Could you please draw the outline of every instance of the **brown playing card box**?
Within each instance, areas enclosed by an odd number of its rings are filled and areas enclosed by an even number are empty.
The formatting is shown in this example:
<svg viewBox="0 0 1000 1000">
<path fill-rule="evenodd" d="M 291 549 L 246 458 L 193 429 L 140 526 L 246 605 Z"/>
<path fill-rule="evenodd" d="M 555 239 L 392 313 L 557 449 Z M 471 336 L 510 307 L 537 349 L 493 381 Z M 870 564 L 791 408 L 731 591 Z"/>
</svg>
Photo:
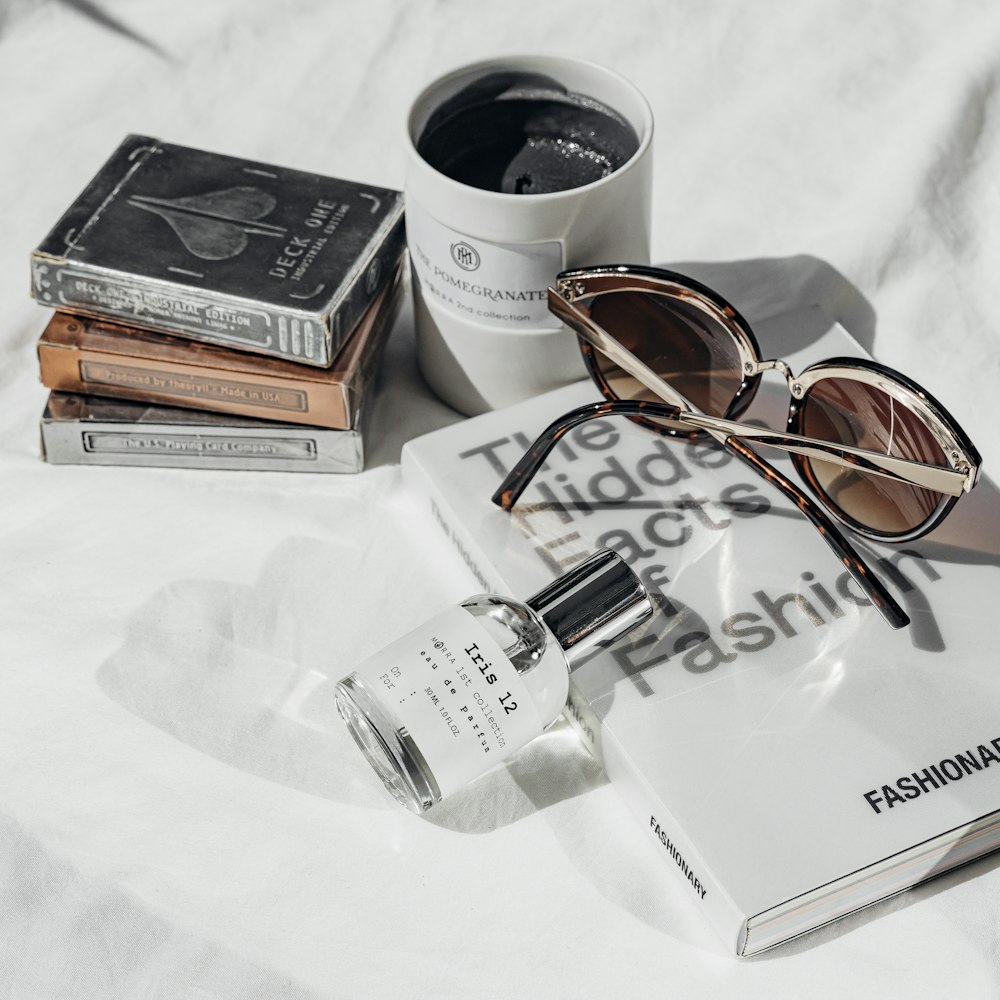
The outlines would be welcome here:
<svg viewBox="0 0 1000 1000">
<path fill-rule="evenodd" d="M 280 359 L 233 350 L 61 312 L 56 312 L 37 343 L 42 383 L 52 390 L 127 399 L 335 429 L 351 429 L 398 311 L 401 279 L 398 271 L 370 306 L 330 368 L 316 368 Z"/>
</svg>

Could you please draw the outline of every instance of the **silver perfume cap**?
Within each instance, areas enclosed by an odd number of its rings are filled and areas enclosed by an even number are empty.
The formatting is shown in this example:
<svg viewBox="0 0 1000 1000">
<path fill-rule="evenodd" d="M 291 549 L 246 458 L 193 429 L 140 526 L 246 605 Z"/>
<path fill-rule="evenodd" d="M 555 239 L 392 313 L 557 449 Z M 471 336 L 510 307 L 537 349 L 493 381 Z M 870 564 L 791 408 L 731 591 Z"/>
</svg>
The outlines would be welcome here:
<svg viewBox="0 0 1000 1000">
<path fill-rule="evenodd" d="M 564 649 L 571 670 L 596 648 L 608 644 L 651 616 L 653 609 L 650 599 L 639 579 L 620 556 L 609 548 L 598 552 L 524 602 L 542 618 Z"/>
</svg>

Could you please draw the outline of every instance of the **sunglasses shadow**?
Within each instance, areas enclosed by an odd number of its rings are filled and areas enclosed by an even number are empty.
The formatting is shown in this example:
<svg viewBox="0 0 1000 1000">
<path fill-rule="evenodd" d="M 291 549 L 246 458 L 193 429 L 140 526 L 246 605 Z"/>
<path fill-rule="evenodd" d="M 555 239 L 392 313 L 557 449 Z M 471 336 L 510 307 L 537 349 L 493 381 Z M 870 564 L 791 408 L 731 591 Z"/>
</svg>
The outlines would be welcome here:
<svg viewBox="0 0 1000 1000">
<path fill-rule="evenodd" d="M 714 289 L 735 305 L 750 323 L 816 306 L 830 319 L 838 322 L 866 352 L 873 353 L 876 329 L 876 313 L 871 304 L 851 282 L 826 261 L 808 254 L 782 258 L 764 258 L 725 262 L 668 262 L 655 265 L 688 275 Z M 767 357 L 781 357 L 808 346 L 826 331 L 818 327 L 811 330 L 785 326 L 762 339 L 761 347 Z"/>
<path fill-rule="evenodd" d="M 883 578 L 911 618 L 911 624 L 903 631 L 913 647 L 925 652 L 945 652 L 946 645 L 932 604 L 910 564 L 921 566 L 928 581 L 941 578 L 933 564 L 962 564 L 1000 567 L 1000 490 L 991 481 L 983 480 L 969 496 L 963 497 L 943 524 L 926 538 L 895 546 L 882 546 L 877 549 L 864 539 L 849 532 L 851 542 Z M 562 499 L 558 502 L 532 502 L 530 509 L 533 514 L 545 511 L 586 515 L 602 510 L 675 510 L 683 513 L 691 508 L 691 500 L 656 498 L 606 502 L 591 500 L 579 505 Z M 797 509 L 773 505 L 760 517 L 785 519 L 797 522 L 803 517 Z"/>
<path fill-rule="evenodd" d="M 972 493 L 961 498 L 948 518 L 931 535 L 917 543 L 925 556 L 933 562 L 940 563 L 995 566 L 1000 568 L 1000 489 L 991 480 L 981 480 Z"/>
</svg>

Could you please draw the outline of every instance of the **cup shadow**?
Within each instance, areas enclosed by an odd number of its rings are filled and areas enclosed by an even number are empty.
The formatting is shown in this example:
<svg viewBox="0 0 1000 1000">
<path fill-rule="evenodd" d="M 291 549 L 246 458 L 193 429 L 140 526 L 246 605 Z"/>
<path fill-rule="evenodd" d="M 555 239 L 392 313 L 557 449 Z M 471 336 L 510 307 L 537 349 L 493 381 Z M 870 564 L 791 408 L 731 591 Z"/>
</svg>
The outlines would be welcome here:
<svg viewBox="0 0 1000 1000">
<path fill-rule="evenodd" d="M 198 751 L 254 775 L 312 795 L 360 806 L 388 808 L 389 804 L 374 781 L 337 712 L 333 688 L 340 675 L 336 651 L 344 647 L 344 637 L 336 635 L 337 622 L 322 598 L 323 586 L 340 550 L 308 538 L 289 539 L 273 552 L 254 585 L 212 579 L 182 579 L 158 591 L 133 612 L 122 644 L 98 669 L 97 682 L 107 696 L 141 718 Z"/>
<path fill-rule="evenodd" d="M 828 262 L 808 254 L 779 258 L 762 258 L 723 262 L 676 261 L 658 265 L 690 276 L 715 289 L 733 304 L 751 324 L 770 317 L 818 306 L 827 317 L 839 323 L 869 353 L 874 353 L 877 314 L 871 304 L 857 288 Z M 809 336 L 801 337 L 790 331 L 792 335 L 786 340 L 761 345 L 769 356 L 778 356 L 809 345 Z"/>
</svg>

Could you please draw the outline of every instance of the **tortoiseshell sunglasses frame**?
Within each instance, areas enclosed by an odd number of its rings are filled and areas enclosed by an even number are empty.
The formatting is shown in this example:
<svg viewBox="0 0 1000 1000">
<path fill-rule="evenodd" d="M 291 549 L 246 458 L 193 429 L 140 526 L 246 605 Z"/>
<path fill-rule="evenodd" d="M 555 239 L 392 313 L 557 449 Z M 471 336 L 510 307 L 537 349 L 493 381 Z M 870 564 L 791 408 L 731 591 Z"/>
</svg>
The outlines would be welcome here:
<svg viewBox="0 0 1000 1000">
<path fill-rule="evenodd" d="M 587 369 L 607 401 L 577 408 L 550 424 L 510 472 L 491 500 L 509 511 L 560 438 L 575 425 L 596 417 L 622 415 L 658 433 L 688 440 L 709 435 L 789 498 L 816 527 L 842 564 L 893 628 L 907 626 L 909 617 L 826 513 L 824 507 L 854 532 L 879 541 L 906 542 L 931 531 L 949 513 L 960 495 L 973 489 L 982 463 L 977 450 L 948 412 L 926 391 L 899 372 L 865 359 L 836 358 L 814 364 L 796 377 L 784 360 L 764 360 L 750 326 L 732 306 L 711 289 L 683 275 L 662 269 L 622 265 L 565 271 L 548 291 L 550 310 L 576 331 Z M 598 294 L 631 290 L 672 296 L 696 303 L 732 334 L 740 357 L 742 380 L 723 418 L 692 411 L 684 398 L 592 320 L 589 314 L 574 303 Z M 844 377 L 888 390 L 919 415 L 941 445 L 950 467 L 944 468 L 802 436 L 799 405 L 813 383 L 829 377 Z M 934 512 L 912 531 L 890 535 L 858 522 L 826 500 L 807 459 L 812 457 L 920 486 L 942 496 Z M 733 422 L 752 401 L 764 371 L 779 370 L 787 379 L 791 397 L 785 433 Z M 663 402 L 619 399 L 608 382 L 597 360 L 598 350 L 662 398 Z M 811 499 L 748 446 L 749 441 L 791 452 L 794 466 L 820 502 Z"/>
</svg>

